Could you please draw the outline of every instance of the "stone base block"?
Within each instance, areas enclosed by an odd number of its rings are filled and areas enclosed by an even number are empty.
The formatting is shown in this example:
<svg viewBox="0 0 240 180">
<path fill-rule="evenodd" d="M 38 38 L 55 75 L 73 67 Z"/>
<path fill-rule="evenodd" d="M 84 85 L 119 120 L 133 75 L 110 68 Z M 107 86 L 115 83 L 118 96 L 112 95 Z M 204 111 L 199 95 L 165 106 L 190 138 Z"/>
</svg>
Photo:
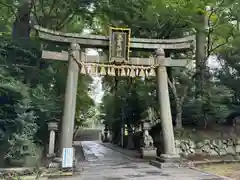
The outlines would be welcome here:
<svg viewBox="0 0 240 180">
<path fill-rule="evenodd" d="M 168 162 L 172 163 L 177 162 L 181 162 L 181 158 L 180 155 L 176 154 L 161 154 L 160 157 L 156 157 L 156 160 L 160 162 L 168 163 Z"/>
<path fill-rule="evenodd" d="M 188 163 L 177 154 L 163 154 L 159 157 L 156 157 L 156 160 L 150 162 L 150 164 L 159 168 L 168 168 L 185 167 L 189 167 L 189 163 Z"/>
<path fill-rule="evenodd" d="M 141 158 L 152 159 L 154 159 L 156 156 L 156 149 L 154 148 L 148 149 L 150 148 L 141 148 L 140 152 L 141 156 Z"/>
<path fill-rule="evenodd" d="M 62 158 L 56 157 L 52 159 L 52 162 L 51 160 L 48 167 L 51 168 L 52 168 L 57 169 L 55 168 L 59 169 L 63 169 L 61 168 L 62 164 Z M 70 169 L 75 169 L 76 167 L 76 159 L 74 159 L 73 162 L 73 168 Z"/>
<path fill-rule="evenodd" d="M 51 159 L 49 163 L 48 168 L 52 168 L 55 169 L 55 168 L 59 169 L 61 167 L 62 159 L 58 157 L 54 157 L 56 158 Z"/>
<path fill-rule="evenodd" d="M 150 160 L 150 164 L 159 168 L 175 168 L 182 167 L 193 168 L 194 166 L 194 164 L 187 162 L 160 162 L 156 160 L 152 160 L 151 162 Z"/>
<path fill-rule="evenodd" d="M 58 169 L 62 166 L 60 165 L 62 164 L 54 162 L 50 162 L 48 166 L 48 168 L 57 169 Z"/>
<path fill-rule="evenodd" d="M 61 168 L 61 171 L 67 173 L 73 173 L 74 172 L 74 168 Z"/>
<path fill-rule="evenodd" d="M 51 172 L 43 173 L 42 176 L 43 178 L 52 179 L 58 179 L 60 178 L 63 179 L 61 178 L 68 179 L 72 176 L 73 176 L 73 172 L 69 172 L 55 171 L 56 172 Z"/>
<path fill-rule="evenodd" d="M 54 153 L 52 154 L 47 154 L 47 158 L 52 158 L 56 157 L 56 154 Z"/>
<path fill-rule="evenodd" d="M 165 163 L 154 160 L 153 160 L 149 162 L 151 163 L 150 164 L 159 168 L 174 168 L 179 167 L 179 164 L 177 163 L 172 163 L 168 162 L 170 163 Z"/>
</svg>

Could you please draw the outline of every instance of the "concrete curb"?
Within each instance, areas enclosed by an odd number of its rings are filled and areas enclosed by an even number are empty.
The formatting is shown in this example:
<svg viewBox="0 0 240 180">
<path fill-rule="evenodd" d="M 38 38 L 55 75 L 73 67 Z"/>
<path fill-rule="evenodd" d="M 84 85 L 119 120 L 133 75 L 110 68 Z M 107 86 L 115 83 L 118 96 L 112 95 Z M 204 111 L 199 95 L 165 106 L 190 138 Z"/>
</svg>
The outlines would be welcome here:
<svg viewBox="0 0 240 180">
<path fill-rule="evenodd" d="M 34 169 L 36 168 L 30 167 L 18 167 L 14 168 L 0 168 L 0 174 L 3 175 L 6 173 L 11 173 L 11 172 L 15 173 L 21 177 L 21 179 L 26 180 L 35 180 L 37 176 L 35 171 L 34 173 Z M 46 178 L 41 177 L 41 174 L 39 178 L 41 180 L 45 180 Z M 40 170 L 44 170 L 47 168 L 43 167 L 40 167 Z M 1 177 L 0 180 L 3 180 Z"/>
<path fill-rule="evenodd" d="M 24 176 L 26 177 L 22 177 L 22 180 L 36 180 L 36 176 Z M 45 177 L 39 177 L 38 180 L 46 180 L 49 178 Z"/>
<path fill-rule="evenodd" d="M 83 151 L 83 147 L 81 141 L 73 141 L 73 148 L 75 146 L 76 147 L 77 146 L 81 148 L 81 151 L 84 157 L 83 156 L 84 160 L 84 161 L 88 159 L 85 157 L 87 157 L 84 150 Z M 74 154 L 76 155 L 76 153 Z M 75 156 L 75 157 L 76 157 L 77 156 Z"/>
<path fill-rule="evenodd" d="M 58 171 L 58 172 L 49 173 L 49 174 L 46 173 L 42 175 L 43 178 L 50 179 L 55 179 L 63 177 L 73 177 L 74 175 L 74 173 L 72 172 L 62 172 Z"/>
<path fill-rule="evenodd" d="M 204 172 L 204 171 L 196 167 L 197 166 L 203 165 L 218 164 L 223 164 L 236 163 L 240 163 L 240 160 L 214 160 L 210 161 L 200 161 L 192 162 L 194 165 L 194 167 L 189 167 L 192 169 L 200 172 Z M 232 179 L 224 176 L 220 176 L 218 177 L 223 178 L 227 180 L 234 180 Z M 207 172 L 207 173 L 211 175 L 215 175 L 215 174 Z"/>
<path fill-rule="evenodd" d="M 157 167 L 161 169 L 166 168 L 173 168 L 186 167 L 184 166 L 180 166 L 179 164 L 175 163 L 162 163 L 155 160 L 152 160 L 148 163 L 151 165 Z"/>
<path fill-rule="evenodd" d="M 195 164 L 193 165 L 196 166 L 202 165 L 215 164 L 223 164 L 236 163 L 240 163 L 240 160 L 210 160 L 206 161 L 192 161 L 191 163 Z"/>
<path fill-rule="evenodd" d="M 189 168 L 199 172 L 206 173 L 210 175 L 220 177 L 218 178 L 223 178 L 225 180 L 233 180 L 233 179 L 223 176 L 221 176 L 211 173 L 203 171 L 195 167 L 191 167 Z"/>
<path fill-rule="evenodd" d="M 224 176 L 220 176 L 212 173 L 206 172 L 195 167 L 191 166 L 188 166 L 191 164 L 187 163 L 183 164 L 185 165 L 180 165 L 173 163 L 163 163 L 156 161 L 150 161 L 150 164 L 158 168 L 178 168 L 183 167 L 191 169 L 199 172 L 206 173 L 210 175 L 215 176 L 218 178 L 222 178 L 224 180 L 234 180 L 232 179 Z"/>
<path fill-rule="evenodd" d="M 21 172 L 28 171 L 32 171 L 35 169 L 32 167 L 21 167 L 17 168 L 0 168 L 0 172 Z"/>
</svg>

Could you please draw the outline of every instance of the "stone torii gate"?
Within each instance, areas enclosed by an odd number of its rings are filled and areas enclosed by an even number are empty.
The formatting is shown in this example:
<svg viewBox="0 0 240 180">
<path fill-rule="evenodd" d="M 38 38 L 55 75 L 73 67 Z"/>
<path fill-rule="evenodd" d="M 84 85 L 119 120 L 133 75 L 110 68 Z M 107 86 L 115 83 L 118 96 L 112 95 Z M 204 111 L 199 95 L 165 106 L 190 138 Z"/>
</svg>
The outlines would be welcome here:
<svg viewBox="0 0 240 180">
<path fill-rule="evenodd" d="M 110 28 L 110 33 L 109 37 L 94 35 L 84 35 L 72 33 L 66 33 L 58 32 L 43 28 L 39 26 L 35 26 L 35 30 L 37 31 L 39 38 L 45 41 L 49 41 L 63 44 L 71 46 L 69 52 L 55 52 L 43 50 L 42 53 L 42 58 L 46 59 L 63 61 L 69 63 L 66 86 L 64 107 L 61 132 L 61 150 L 64 148 L 72 148 L 72 144 L 74 127 L 74 119 L 75 115 L 78 74 L 80 73 L 84 74 L 96 72 L 101 75 L 120 76 L 157 76 L 158 94 L 158 99 L 160 107 L 161 121 L 165 151 L 162 157 L 169 159 L 178 157 L 176 152 L 170 104 L 168 85 L 168 77 L 166 67 L 184 67 L 188 64 L 188 60 L 184 59 L 176 59 L 166 58 L 165 55 L 164 50 L 175 50 L 182 51 L 191 50 L 195 45 L 195 36 L 191 36 L 177 39 L 154 39 L 130 38 L 130 29 L 124 29 Z M 96 48 L 109 49 L 109 56 L 104 55 L 99 57 L 97 56 L 87 56 L 84 52 L 84 48 Z M 155 52 L 153 56 L 147 58 L 129 57 L 129 51 L 145 51 Z"/>
</svg>

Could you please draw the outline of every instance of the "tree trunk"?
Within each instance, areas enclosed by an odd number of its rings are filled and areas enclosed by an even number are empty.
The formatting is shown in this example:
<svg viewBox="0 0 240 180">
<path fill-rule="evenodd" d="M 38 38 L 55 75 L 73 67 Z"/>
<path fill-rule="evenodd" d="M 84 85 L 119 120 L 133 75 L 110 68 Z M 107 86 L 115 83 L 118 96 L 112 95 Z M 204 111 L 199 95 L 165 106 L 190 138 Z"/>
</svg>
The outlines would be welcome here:
<svg viewBox="0 0 240 180">
<path fill-rule="evenodd" d="M 176 87 L 175 87 L 174 83 L 171 82 L 170 79 L 168 79 L 168 83 L 171 88 L 172 91 L 175 99 L 176 109 L 176 128 L 178 129 L 182 129 L 182 106 L 185 96 L 185 94 L 187 93 L 187 89 L 186 87 L 184 91 L 185 93 L 181 96 L 183 97 L 179 97 L 177 93 Z"/>
<path fill-rule="evenodd" d="M 208 120 L 208 117 L 206 113 L 204 111 L 204 129 L 207 129 L 208 123 L 207 124 Z"/>
<path fill-rule="evenodd" d="M 196 35 L 196 75 L 195 79 L 196 87 L 196 98 L 201 97 L 202 97 L 203 93 L 204 81 L 204 75 L 206 68 L 206 31 L 205 27 L 206 21 L 205 15 L 203 13 L 199 13 L 197 19 L 198 17 L 198 27 L 195 29 L 197 30 Z"/>
<path fill-rule="evenodd" d="M 32 1 L 30 0 L 22 0 L 18 9 L 16 18 L 13 24 L 12 31 L 12 35 L 13 39 L 24 38 L 29 39 L 30 35 L 30 17 L 32 5 Z"/>
<path fill-rule="evenodd" d="M 183 128 L 182 123 L 182 106 L 180 102 L 178 101 L 176 101 L 176 129 L 182 129 Z"/>
</svg>

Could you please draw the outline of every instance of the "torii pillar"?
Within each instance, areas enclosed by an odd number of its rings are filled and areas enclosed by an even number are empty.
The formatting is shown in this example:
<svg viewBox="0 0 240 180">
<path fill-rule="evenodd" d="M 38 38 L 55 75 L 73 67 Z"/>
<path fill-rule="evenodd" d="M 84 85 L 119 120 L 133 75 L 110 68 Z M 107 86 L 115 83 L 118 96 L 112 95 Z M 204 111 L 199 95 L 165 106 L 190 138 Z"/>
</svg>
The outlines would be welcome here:
<svg viewBox="0 0 240 180">
<path fill-rule="evenodd" d="M 180 156 L 176 153 L 174 134 L 173 128 L 171 111 L 169 94 L 168 85 L 168 78 L 166 66 L 163 65 L 165 60 L 166 60 L 164 50 L 162 49 L 157 49 L 155 52 L 155 64 L 158 65 L 157 70 L 157 84 L 158 98 L 160 107 L 160 111 L 161 125 L 163 138 L 164 146 L 164 154 L 161 155 L 159 160 L 163 162 L 172 162 L 176 160 L 179 160 Z"/>
<path fill-rule="evenodd" d="M 79 68 L 77 63 L 76 60 L 78 60 L 80 56 L 80 47 L 77 43 L 72 43 L 71 46 L 69 56 L 68 69 L 66 85 L 65 96 L 64 107 L 62 123 L 61 132 L 61 153 L 64 147 L 65 148 L 72 148 L 73 135 L 74 131 L 75 110 L 76 108 L 76 99 L 78 80 Z"/>
</svg>

